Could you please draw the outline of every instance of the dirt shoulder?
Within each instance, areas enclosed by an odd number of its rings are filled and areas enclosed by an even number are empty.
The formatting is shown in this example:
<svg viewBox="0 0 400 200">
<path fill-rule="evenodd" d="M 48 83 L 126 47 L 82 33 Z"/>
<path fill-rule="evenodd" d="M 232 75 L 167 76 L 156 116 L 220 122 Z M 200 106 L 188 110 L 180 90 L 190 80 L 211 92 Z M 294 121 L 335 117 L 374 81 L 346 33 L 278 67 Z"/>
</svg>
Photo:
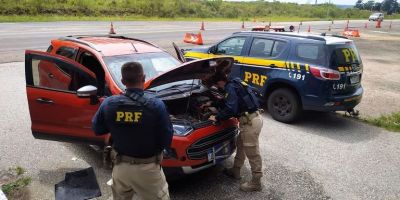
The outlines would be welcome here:
<svg viewBox="0 0 400 200">
<path fill-rule="evenodd" d="M 355 40 L 355 42 L 363 60 L 364 68 L 362 82 L 365 92 L 362 101 L 357 107 L 360 111 L 361 117 L 377 117 L 381 115 L 400 111 L 400 59 L 399 55 L 400 49 L 400 36 L 371 32 L 366 32 L 361 34 L 361 38 Z"/>
</svg>

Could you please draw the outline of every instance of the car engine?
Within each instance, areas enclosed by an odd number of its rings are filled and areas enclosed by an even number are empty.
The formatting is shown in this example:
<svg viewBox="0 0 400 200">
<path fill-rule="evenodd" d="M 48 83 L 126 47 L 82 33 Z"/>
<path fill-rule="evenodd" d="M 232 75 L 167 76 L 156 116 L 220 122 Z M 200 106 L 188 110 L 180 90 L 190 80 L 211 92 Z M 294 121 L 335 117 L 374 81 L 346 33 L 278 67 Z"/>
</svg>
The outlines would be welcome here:
<svg viewBox="0 0 400 200">
<path fill-rule="evenodd" d="M 186 120 L 192 123 L 199 123 L 204 121 L 208 121 L 208 118 L 212 115 L 218 114 L 218 110 L 216 106 L 222 101 L 220 96 L 217 95 L 217 93 L 208 90 L 200 93 L 194 93 L 190 96 L 185 97 L 171 100 L 164 100 L 165 105 L 166 105 L 172 121 L 179 121 Z"/>
</svg>

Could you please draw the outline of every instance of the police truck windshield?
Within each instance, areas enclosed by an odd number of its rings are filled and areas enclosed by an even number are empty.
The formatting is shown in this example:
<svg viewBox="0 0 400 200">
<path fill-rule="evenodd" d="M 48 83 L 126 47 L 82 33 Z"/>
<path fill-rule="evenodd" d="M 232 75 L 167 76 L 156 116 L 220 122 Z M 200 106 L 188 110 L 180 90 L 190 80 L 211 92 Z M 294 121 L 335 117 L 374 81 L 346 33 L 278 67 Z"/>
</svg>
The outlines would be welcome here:
<svg viewBox="0 0 400 200">
<path fill-rule="evenodd" d="M 146 76 L 146 81 L 154 78 L 161 74 L 166 72 L 176 67 L 181 63 L 169 54 L 164 52 L 158 52 L 156 53 L 133 54 L 113 56 L 109 56 L 103 58 L 114 80 L 121 89 L 125 89 L 125 86 L 121 82 L 121 69 L 122 65 L 128 62 L 133 62 L 133 61 L 141 63 L 143 67 L 144 72 Z"/>
</svg>

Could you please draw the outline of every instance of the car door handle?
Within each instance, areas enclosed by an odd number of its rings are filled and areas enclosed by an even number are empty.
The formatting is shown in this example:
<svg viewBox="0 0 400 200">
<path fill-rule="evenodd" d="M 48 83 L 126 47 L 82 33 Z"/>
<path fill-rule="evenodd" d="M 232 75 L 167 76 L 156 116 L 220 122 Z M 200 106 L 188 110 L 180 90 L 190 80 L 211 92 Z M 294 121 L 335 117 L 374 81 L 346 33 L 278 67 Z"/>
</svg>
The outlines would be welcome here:
<svg viewBox="0 0 400 200">
<path fill-rule="evenodd" d="M 237 60 L 234 60 L 234 63 L 241 63 Z"/>
<path fill-rule="evenodd" d="M 276 65 L 274 64 L 272 64 L 268 66 L 272 67 L 276 67 Z"/>
<path fill-rule="evenodd" d="M 36 101 L 43 104 L 54 104 L 54 101 L 50 99 L 44 98 L 37 98 Z"/>
</svg>

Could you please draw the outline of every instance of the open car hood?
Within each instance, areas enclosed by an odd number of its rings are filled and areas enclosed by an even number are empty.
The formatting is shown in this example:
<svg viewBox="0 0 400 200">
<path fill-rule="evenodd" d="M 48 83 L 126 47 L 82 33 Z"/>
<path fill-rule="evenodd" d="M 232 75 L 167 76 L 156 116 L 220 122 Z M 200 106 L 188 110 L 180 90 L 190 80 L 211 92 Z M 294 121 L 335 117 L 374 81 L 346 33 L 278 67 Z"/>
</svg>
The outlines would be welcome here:
<svg viewBox="0 0 400 200">
<path fill-rule="evenodd" d="M 156 77 L 150 80 L 145 83 L 145 88 L 147 89 L 161 85 L 173 82 L 185 80 L 198 79 L 206 79 L 214 74 L 218 71 L 222 71 L 226 73 L 229 73 L 233 64 L 234 59 L 230 57 L 219 57 L 217 58 L 212 58 L 206 59 L 196 60 L 189 62 L 184 63 L 175 68 Z"/>
</svg>

